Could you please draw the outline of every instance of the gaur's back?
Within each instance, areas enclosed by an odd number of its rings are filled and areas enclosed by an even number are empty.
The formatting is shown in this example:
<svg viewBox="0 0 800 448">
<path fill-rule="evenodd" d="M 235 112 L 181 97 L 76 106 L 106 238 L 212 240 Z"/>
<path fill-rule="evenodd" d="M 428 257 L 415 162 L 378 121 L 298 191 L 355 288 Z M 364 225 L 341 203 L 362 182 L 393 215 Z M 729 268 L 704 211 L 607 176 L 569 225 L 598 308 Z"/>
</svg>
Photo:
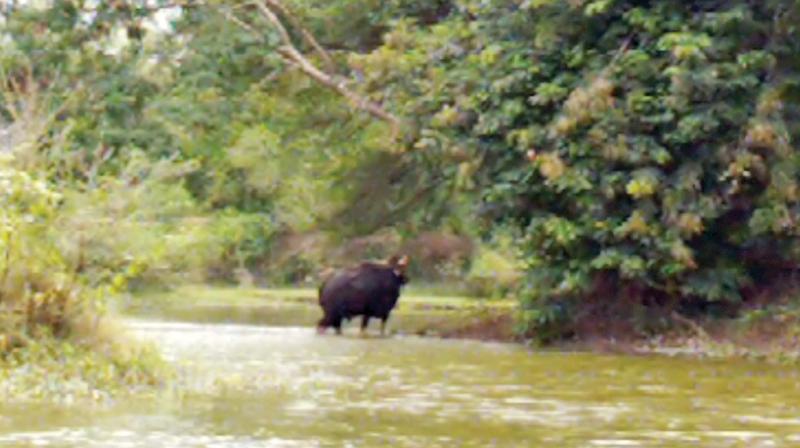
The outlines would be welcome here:
<svg viewBox="0 0 800 448">
<path fill-rule="evenodd" d="M 393 289 L 395 286 L 393 271 L 389 267 L 373 263 L 363 263 L 357 267 L 337 272 L 330 276 L 320 287 L 320 301 L 325 296 L 327 291 L 337 291 L 337 293 L 348 293 L 352 294 L 369 293 L 384 289 Z"/>
</svg>

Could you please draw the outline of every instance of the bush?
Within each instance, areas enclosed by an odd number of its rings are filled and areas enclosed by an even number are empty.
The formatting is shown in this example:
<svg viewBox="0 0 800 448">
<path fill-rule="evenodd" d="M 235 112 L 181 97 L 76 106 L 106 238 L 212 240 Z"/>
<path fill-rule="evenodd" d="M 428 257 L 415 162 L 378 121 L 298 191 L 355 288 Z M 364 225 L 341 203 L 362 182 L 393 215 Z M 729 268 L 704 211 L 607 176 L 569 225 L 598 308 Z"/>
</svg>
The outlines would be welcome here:
<svg viewBox="0 0 800 448">
<path fill-rule="evenodd" d="M 96 209 L 85 209 L 86 215 L 76 216 L 71 206 L 81 194 L 66 189 L 60 194 L 43 178 L 38 178 L 14 167 L 14 159 L 0 161 L 0 200 L 4 205 L 0 212 L 0 373 L 3 388 L 12 399 L 29 398 L 100 398 L 128 386 L 148 386 L 158 384 L 164 371 L 159 355 L 149 347 L 141 347 L 124 340 L 120 328 L 109 329 L 105 313 L 106 302 L 109 296 L 124 289 L 129 279 L 138 275 L 143 264 L 138 252 L 131 253 L 105 244 L 112 240 L 117 244 L 136 244 L 119 237 L 119 233 L 136 230 L 124 221 L 115 221 L 116 226 L 97 221 Z M 90 235 L 98 245 L 88 244 L 92 239 L 81 231 L 84 224 L 99 230 Z M 116 238 L 107 238 L 113 231 Z"/>
<path fill-rule="evenodd" d="M 58 335 L 68 334 L 71 318 L 81 312 L 84 306 L 91 306 L 90 294 L 83 294 L 84 283 L 76 274 L 76 266 L 59 250 L 58 239 L 52 234 L 52 226 L 57 218 L 57 204 L 61 197 L 42 180 L 34 178 L 25 172 L 3 165 L 0 169 L 0 200 L 4 205 L 0 211 L 0 282 L 1 323 L 4 341 L 23 341 L 25 334 L 35 332 L 40 325 Z"/>
</svg>

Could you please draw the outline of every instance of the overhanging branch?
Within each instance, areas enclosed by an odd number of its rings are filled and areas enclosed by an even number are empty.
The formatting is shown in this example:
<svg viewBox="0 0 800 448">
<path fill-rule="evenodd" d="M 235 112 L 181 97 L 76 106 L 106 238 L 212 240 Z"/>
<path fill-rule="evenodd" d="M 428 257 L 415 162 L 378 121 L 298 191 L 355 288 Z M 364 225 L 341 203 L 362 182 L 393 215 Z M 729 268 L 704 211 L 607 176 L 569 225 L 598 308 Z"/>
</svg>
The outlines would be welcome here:
<svg viewBox="0 0 800 448">
<path fill-rule="evenodd" d="M 325 65 L 328 72 L 335 73 L 336 69 L 336 65 L 327 50 L 322 47 L 310 31 L 303 26 L 294 14 L 292 14 L 290 10 L 278 0 L 265 0 L 268 5 L 277 11 L 290 22 L 291 26 L 299 32 L 308 45 L 314 49 L 320 57 Z"/>
<path fill-rule="evenodd" d="M 377 103 L 347 87 L 346 80 L 333 73 L 327 72 L 319 68 L 296 48 L 285 25 L 271 7 L 278 11 L 297 27 L 306 41 L 320 56 L 332 70 L 333 62 L 328 54 L 311 33 L 301 27 L 294 17 L 278 0 L 266 0 L 252 3 L 263 17 L 273 26 L 278 33 L 283 44 L 278 50 L 284 60 L 318 83 L 336 92 L 347 100 L 354 108 L 368 113 L 374 117 L 386 122 L 392 126 L 393 137 L 398 136 L 401 126 L 401 120 Z M 251 25 L 238 18 L 231 11 L 221 10 L 226 18 L 257 37 L 260 41 L 265 42 L 263 35 Z"/>
<path fill-rule="evenodd" d="M 395 127 L 399 126 L 400 122 L 395 116 L 388 112 L 379 105 L 371 101 L 367 98 L 347 88 L 344 81 L 321 71 L 311 63 L 293 47 L 285 46 L 278 50 L 281 55 L 304 73 L 321 84 L 337 92 L 348 100 L 353 106 L 366 112 L 382 120 L 389 122 Z"/>
</svg>

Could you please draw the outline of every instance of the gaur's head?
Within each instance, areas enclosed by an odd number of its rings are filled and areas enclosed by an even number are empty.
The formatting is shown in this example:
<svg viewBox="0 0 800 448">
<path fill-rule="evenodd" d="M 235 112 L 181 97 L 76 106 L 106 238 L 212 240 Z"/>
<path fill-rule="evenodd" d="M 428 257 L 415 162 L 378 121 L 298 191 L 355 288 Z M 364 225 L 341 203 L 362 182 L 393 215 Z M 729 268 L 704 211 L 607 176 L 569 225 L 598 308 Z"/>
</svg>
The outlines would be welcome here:
<svg viewBox="0 0 800 448">
<path fill-rule="evenodd" d="M 390 257 L 387 263 L 393 270 L 394 275 L 397 277 L 401 285 L 408 282 L 407 269 L 409 261 L 409 257 L 406 255 L 394 255 Z"/>
<path fill-rule="evenodd" d="M 327 316 L 324 316 L 318 321 L 317 326 L 317 333 L 320 334 L 324 333 L 327 328 L 331 326 L 331 324 L 329 321 Z"/>
</svg>

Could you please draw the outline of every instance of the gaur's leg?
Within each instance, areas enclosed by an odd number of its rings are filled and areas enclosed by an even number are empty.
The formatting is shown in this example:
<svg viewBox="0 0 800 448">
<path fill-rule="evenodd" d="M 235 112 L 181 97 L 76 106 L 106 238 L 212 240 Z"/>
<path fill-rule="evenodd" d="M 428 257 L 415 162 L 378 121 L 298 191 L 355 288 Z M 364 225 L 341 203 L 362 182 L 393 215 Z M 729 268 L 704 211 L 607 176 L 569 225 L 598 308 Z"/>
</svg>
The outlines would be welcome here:
<svg viewBox="0 0 800 448">
<path fill-rule="evenodd" d="M 367 329 L 370 317 L 369 315 L 364 315 L 362 318 L 361 329 L 360 331 L 362 335 L 366 333 L 366 329 Z"/>
<path fill-rule="evenodd" d="M 385 329 L 388 318 L 388 316 L 384 316 L 386 317 L 381 318 L 381 324 L 380 331 L 380 335 L 383 336 L 385 335 Z"/>
<path fill-rule="evenodd" d="M 326 330 L 329 325 L 328 323 L 329 321 L 327 316 L 325 316 L 319 320 L 317 324 L 317 334 L 324 334 Z"/>
<path fill-rule="evenodd" d="M 342 317 L 340 316 L 333 320 L 333 322 L 331 326 L 333 326 L 337 335 L 341 335 L 342 333 Z"/>
</svg>

